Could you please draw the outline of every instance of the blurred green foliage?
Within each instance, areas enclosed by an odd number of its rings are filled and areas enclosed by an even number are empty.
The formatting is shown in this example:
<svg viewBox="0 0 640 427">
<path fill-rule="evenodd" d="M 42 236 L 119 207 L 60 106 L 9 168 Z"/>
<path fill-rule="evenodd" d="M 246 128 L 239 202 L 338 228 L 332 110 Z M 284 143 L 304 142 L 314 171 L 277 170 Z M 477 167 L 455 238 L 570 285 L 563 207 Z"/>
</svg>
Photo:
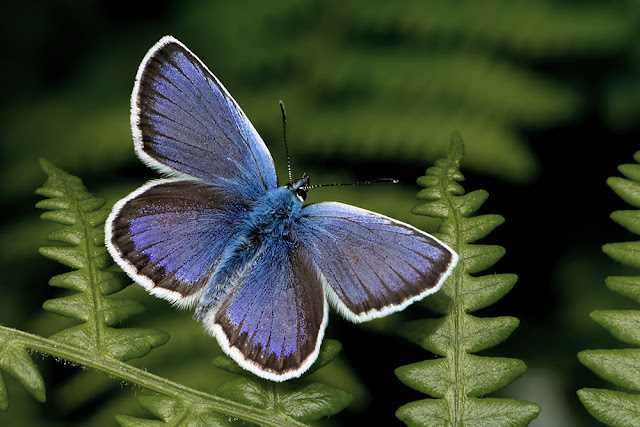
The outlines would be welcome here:
<svg viewBox="0 0 640 427">
<path fill-rule="evenodd" d="M 282 179 L 285 167 L 278 99 L 284 99 L 288 113 L 288 133 L 295 177 L 307 172 L 315 183 L 359 180 L 387 176 L 399 177 L 403 184 L 311 191 L 309 201 L 335 199 L 384 213 L 431 231 L 438 225 L 410 215 L 416 189 L 412 182 L 446 149 L 449 134 L 456 128 L 466 137 L 465 175 L 474 188 L 485 188 L 493 194 L 488 210 L 503 215 L 508 222 L 492 237 L 509 251 L 500 268 L 519 274 L 519 286 L 492 309 L 519 317 L 522 326 L 496 352 L 525 360 L 530 370 L 504 392 L 507 396 L 539 403 L 544 408 L 537 422 L 547 426 L 567 419 L 579 426 L 593 421 L 576 400 L 574 391 L 585 383 L 586 368 L 576 367 L 575 352 L 589 346 L 616 347 L 587 317 L 594 308 L 624 308 L 624 302 L 604 290 L 603 278 L 619 268 L 600 257 L 600 244 L 615 241 L 619 232 L 606 221 L 613 202 L 603 183 L 617 165 L 637 149 L 640 109 L 639 3 L 628 0 L 458 1 L 271 1 L 218 2 L 161 0 L 153 2 L 38 0 L 4 5 L 1 32 L 5 40 L 0 81 L 1 198 L 4 216 L 0 229 L 3 279 L 0 320 L 3 324 L 48 335 L 70 324 L 39 308 L 53 293 L 45 284 L 60 269 L 36 254 L 51 227 L 38 220 L 33 191 L 44 181 L 36 159 L 43 156 L 82 179 L 110 205 L 155 175 L 134 157 L 129 126 L 129 99 L 135 73 L 145 52 L 164 34 L 173 34 L 198 55 L 230 90 L 270 147 Z M 345 348 L 333 372 L 316 374 L 354 394 L 351 415 L 395 422 L 392 408 L 419 397 L 403 395 L 405 387 L 393 377 L 393 368 L 423 357 L 389 336 L 399 318 L 412 316 L 410 309 L 398 316 L 355 327 L 333 318 L 326 336 L 340 338 Z M 0 425 L 102 425 L 112 422 L 114 413 L 146 415 L 111 379 L 89 372 L 49 370 L 53 360 L 35 360 L 48 380 L 48 403 L 39 405 L 9 379 L 11 410 L 0 414 Z M 149 308 L 132 326 L 161 329 L 171 334 L 171 341 L 145 358 L 145 368 L 202 390 L 214 390 L 229 374 L 204 375 L 219 349 L 189 315 L 149 296 L 139 287 L 128 287 L 124 292 Z M 367 343 L 390 340 L 377 348 L 389 358 L 387 382 L 367 378 Z"/>
</svg>

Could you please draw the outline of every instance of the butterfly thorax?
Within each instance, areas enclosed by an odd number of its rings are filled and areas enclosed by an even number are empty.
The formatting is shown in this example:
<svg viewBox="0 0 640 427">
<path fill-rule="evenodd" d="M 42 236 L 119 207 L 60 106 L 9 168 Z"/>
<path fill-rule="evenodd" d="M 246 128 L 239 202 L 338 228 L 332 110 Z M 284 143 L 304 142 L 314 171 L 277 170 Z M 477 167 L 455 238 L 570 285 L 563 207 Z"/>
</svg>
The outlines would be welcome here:
<svg viewBox="0 0 640 427">
<path fill-rule="evenodd" d="M 294 229 L 301 216 L 302 200 L 299 188 L 293 188 L 291 184 L 285 186 L 273 189 L 267 191 L 262 199 L 258 201 L 251 213 L 246 221 L 245 236 L 245 241 L 249 250 L 253 245 L 258 246 L 272 239 L 281 239 L 287 242 L 294 242 L 296 239 Z"/>
</svg>

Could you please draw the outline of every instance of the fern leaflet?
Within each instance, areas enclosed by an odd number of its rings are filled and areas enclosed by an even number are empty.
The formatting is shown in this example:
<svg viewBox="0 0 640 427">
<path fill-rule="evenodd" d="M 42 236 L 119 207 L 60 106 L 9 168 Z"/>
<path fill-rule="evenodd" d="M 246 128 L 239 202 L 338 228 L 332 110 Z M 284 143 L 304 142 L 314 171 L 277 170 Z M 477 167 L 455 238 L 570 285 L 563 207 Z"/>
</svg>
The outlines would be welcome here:
<svg viewBox="0 0 640 427">
<path fill-rule="evenodd" d="M 0 328 L 0 371 L 3 371 L 11 375 L 28 391 L 40 402 L 46 401 L 46 394 L 44 382 L 41 375 L 27 351 L 25 344 L 5 333 Z M 7 410 L 8 406 L 8 395 L 5 383 L 2 374 L 0 373 L 0 410 Z"/>
</svg>

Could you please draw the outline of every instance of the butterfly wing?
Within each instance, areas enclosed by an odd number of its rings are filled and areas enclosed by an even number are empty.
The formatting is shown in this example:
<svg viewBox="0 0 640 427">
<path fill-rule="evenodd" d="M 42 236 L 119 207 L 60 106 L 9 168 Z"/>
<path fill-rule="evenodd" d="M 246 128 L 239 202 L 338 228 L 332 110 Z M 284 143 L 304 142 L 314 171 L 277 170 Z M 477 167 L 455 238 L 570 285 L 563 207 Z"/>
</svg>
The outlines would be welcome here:
<svg viewBox="0 0 640 427">
<path fill-rule="evenodd" d="M 458 257 L 449 247 L 432 236 L 409 225 L 373 212 L 336 202 L 325 202 L 304 206 L 298 234 L 303 246 L 322 274 L 326 282 L 326 292 L 330 301 L 343 316 L 352 321 L 359 322 L 381 317 L 404 308 L 413 302 L 437 291 L 456 265 Z"/>
<path fill-rule="evenodd" d="M 281 239 L 275 239 L 263 246 L 252 265 L 238 281 L 234 291 L 214 310 L 209 311 L 203 320 L 205 327 L 215 336 L 222 347 L 239 365 L 261 377 L 277 381 L 283 381 L 301 375 L 316 360 L 328 317 L 328 310 L 321 279 L 315 267 L 299 244 L 287 242 Z"/>
<path fill-rule="evenodd" d="M 151 293 L 183 306 L 191 306 L 197 301 L 223 255 L 238 231 L 238 217 L 249 209 L 252 202 L 240 196 L 192 180 L 166 179 L 148 183 L 117 203 L 106 221 L 106 245 L 111 255 L 132 279 L 141 284 Z"/>
<path fill-rule="evenodd" d="M 268 189 L 277 187 L 277 178 L 272 158 L 266 146 L 239 106 L 219 81 L 199 59 L 181 43 L 170 36 L 166 36 L 150 49 L 140 65 L 131 99 L 131 123 L 137 155 L 147 164 L 165 173 L 186 175 L 200 179 L 208 183 L 255 200 Z"/>
</svg>

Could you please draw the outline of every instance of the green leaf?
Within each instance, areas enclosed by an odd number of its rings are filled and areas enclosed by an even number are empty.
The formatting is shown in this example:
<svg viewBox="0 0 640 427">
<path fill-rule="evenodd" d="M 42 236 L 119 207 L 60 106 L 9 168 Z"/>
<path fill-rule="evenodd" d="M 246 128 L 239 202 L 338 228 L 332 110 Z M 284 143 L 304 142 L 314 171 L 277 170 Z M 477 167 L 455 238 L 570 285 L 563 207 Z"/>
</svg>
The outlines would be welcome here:
<svg viewBox="0 0 640 427">
<path fill-rule="evenodd" d="M 309 383 L 306 378 L 318 369 L 324 366 L 336 357 L 341 348 L 341 344 L 334 340 L 326 340 L 322 343 L 318 359 L 309 370 L 299 379 L 290 380 L 285 383 L 275 383 L 258 377 L 244 370 L 228 357 L 223 355 L 216 357 L 213 362 L 214 366 L 246 376 L 225 383 L 218 387 L 216 394 L 222 397 L 261 409 L 279 412 L 302 422 L 314 421 L 326 416 L 334 415 L 341 411 L 351 403 L 352 397 L 348 391 L 324 384 L 313 382 Z"/>
<path fill-rule="evenodd" d="M 634 181 L 627 179 L 616 177 L 610 177 L 607 181 L 607 183 L 619 197 L 631 205 L 637 208 L 640 208 L 640 182 Z"/>
<path fill-rule="evenodd" d="M 237 379 L 224 383 L 217 389 L 216 394 L 222 397 L 262 409 L 267 409 L 271 407 L 273 397 L 271 392 L 267 388 L 271 387 L 269 383 L 260 379 L 238 378 Z"/>
<path fill-rule="evenodd" d="M 464 369 L 464 375 L 466 382 L 465 386 L 465 391 L 468 396 L 477 397 L 494 392 L 506 386 L 512 382 L 526 371 L 526 365 L 521 360 L 508 358 L 496 357 L 483 357 L 472 355 L 466 355 L 460 363 Z"/>
<path fill-rule="evenodd" d="M 640 182 L 640 165 L 636 164 L 623 164 L 618 167 L 618 170 L 627 178 L 632 181 Z"/>
<path fill-rule="evenodd" d="M 640 426 L 640 395 L 627 393 L 620 391 L 615 391 L 602 389 L 582 388 L 577 393 L 581 402 L 592 416 L 599 421 L 610 426 L 627 427 Z"/>
<path fill-rule="evenodd" d="M 461 245 L 460 263 L 465 265 L 467 274 L 474 274 L 486 270 L 492 266 L 503 257 L 506 251 L 503 247 L 495 245 Z"/>
<path fill-rule="evenodd" d="M 495 245 L 483 245 L 472 243 L 484 238 L 505 220 L 500 215 L 477 215 L 477 211 L 487 199 L 488 193 L 482 189 L 466 194 L 460 183 L 464 178 L 460 171 L 464 148 L 460 134 L 454 133 L 447 158 L 439 160 L 417 182 L 426 187 L 418 193 L 418 198 L 427 202 L 414 208 L 413 213 L 443 219 L 437 235 L 458 253 L 459 261 L 455 271 L 447 280 L 439 292 L 425 300 L 423 305 L 444 316 L 404 323 L 399 331 L 401 335 L 425 349 L 443 357 L 433 360 L 427 360 L 397 368 L 396 375 L 406 385 L 436 399 L 408 403 L 398 410 L 396 416 L 410 426 L 489 425 L 504 426 L 525 425 L 538 415 L 540 408 L 532 403 L 509 399 L 477 398 L 502 389 L 526 371 L 526 365 L 521 360 L 498 357 L 482 357 L 471 354 L 497 345 L 509 337 L 519 324 L 518 318 L 510 317 L 479 318 L 469 313 L 492 304 L 506 294 L 516 284 L 517 276 L 509 274 L 499 274 L 484 276 L 470 276 L 492 267 L 506 253 L 503 247 Z"/>
<path fill-rule="evenodd" d="M 512 399 L 480 398 L 470 398 L 462 411 L 463 415 L 458 425 L 483 427 L 488 426 L 526 426 L 537 417 L 540 411 L 537 405 Z M 450 412 L 446 402 L 442 399 L 437 400 L 430 399 L 410 403 L 403 406 L 396 412 L 396 416 L 408 426 L 431 426 L 446 427 L 451 426 L 449 418 L 442 415 Z"/>
<path fill-rule="evenodd" d="M 443 398 L 452 385 L 452 379 L 450 375 L 451 365 L 449 358 L 439 358 L 441 359 L 426 360 L 399 367 L 395 371 L 396 376 L 407 386 L 436 398 Z"/>
<path fill-rule="evenodd" d="M 450 413 L 447 401 L 443 399 L 424 399 L 426 400 L 415 401 L 404 405 L 396 411 L 396 417 L 402 421 L 408 426 L 413 427 L 419 427 L 427 425 L 435 427 L 446 427 L 451 425 L 448 414 Z"/>
<path fill-rule="evenodd" d="M 498 226 L 504 222 L 504 218 L 499 215 L 483 215 L 469 218 L 468 217 L 460 227 L 461 234 L 467 237 L 466 243 L 472 243 L 485 237 Z"/>
<path fill-rule="evenodd" d="M 465 324 L 466 333 L 462 335 L 465 351 L 472 352 L 478 352 L 495 346 L 507 339 L 511 334 L 519 325 L 519 321 L 517 318 L 504 316 L 491 318 L 481 318 L 469 316 L 465 318 L 466 326 Z"/>
<path fill-rule="evenodd" d="M 37 207 L 50 210 L 41 215 L 43 219 L 51 220 L 63 226 L 49 234 L 49 240 L 64 245 L 41 248 L 39 253 L 76 270 L 53 277 L 49 284 L 76 291 L 71 295 L 56 298 L 43 302 L 43 308 L 51 312 L 80 321 L 81 323 L 56 333 L 50 338 L 93 352 L 98 356 L 108 356 L 122 361 L 145 356 L 154 348 L 166 343 L 169 337 L 162 331 L 138 328 L 113 328 L 132 316 L 142 312 L 145 308 L 136 301 L 118 298 L 114 295 L 126 287 L 123 274 L 104 270 L 113 264 L 104 246 L 104 223 L 110 211 L 102 208 L 105 201 L 90 194 L 79 179 L 57 168 L 45 160 L 40 162 L 48 177 L 44 186 L 35 192 L 48 198 L 37 203 Z"/>
<path fill-rule="evenodd" d="M 13 377 L 30 393 L 40 402 L 44 402 L 46 399 L 45 385 L 41 375 L 27 351 L 22 343 L 9 340 L 3 340 L 0 335 L 0 369 Z M 8 406 L 8 398 L 4 382 L 0 374 L 0 409 L 6 410 Z"/>
<path fill-rule="evenodd" d="M 226 383 L 218 388 L 217 395 L 263 409 L 280 412 L 302 422 L 308 422 L 317 420 L 325 416 L 335 415 L 351 403 L 352 397 L 349 392 L 332 386 L 320 383 L 307 383 L 296 381 L 278 384 L 262 380 L 255 380 L 247 378 L 240 378 Z"/>
<path fill-rule="evenodd" d="M 151 420 L 129 416 L 121 415 L 116 416 L 116 421 L 123 427 L 179 426 L 188 427 L 210 426 L 215 427 L 226 427 L 232 425 L 227 418 L 205 406 L 193 405 L 189 405 L 182 401 L 165 396 L 144 394 L 138 398 L 138 404 L 161 421 Z"/>
<path fill-rule="evenodd" d="M 628 266 L 636 268 L 640 268 L 640 242 L 625 242 L 623 243 L 612 243 L 603 245 L 602 250 L 613 259 Z"/>
<path fill-rule="evenodd" d="M 465 290 L 462 290 L 462 296 L 469 312 L 472 312 L 489 306 L 498 301 L 510 291 L 517 281 L 517 276 L 513 274 L 495 274 L 486 276 L 472 277 L 470 276 L 466 278 L 469 285 Z"/>
<path fill-rule="evenodd" d="M 326 416 L 335 415 L 350 404 L 353 396 L 347 391 L 329 385 L 317 383 L 304 384 L 280 396 L 278 402 L 277 409 L 293 418 L 303 422 L 308 422 L 316 420 Z"/>
<path fill-rule="evenodd" d="M 607 287 L 611 290 L 627 297 L 635 301 L 640 303 L 640 277 L 608 277 L 605 281 Z"/>
<path fill-rule="evenodd" d="M 636 211 L 624 210 L 619 211 L 615 211 L 611 214 L 611 218 L 617 223 L 625 228 L 635 234 L 640 234 L 640 212 Z"/>
<path fill-rule="evenodd" d="M 465 322 L 464 335 L 460 334 L 456 337 L 460 338 L 465 351 L 472 352 L 480 351 L 494 346 L 507 339 L 510 334 L 516 329 L 519 323 L 518 319 L 511 317 L 479 318 L 472 316 L 465 316 Z M 447 348 L 453 346 L 456 336 L 447 334 L 454 329 L 454 325 L 447 325 L 443 323 L 453 321 L 452 316 L 440 318 L 419 320 L 406 323 L 400 332 L 403 337 L 419 345 L 429 351 L 439 354 L 444 354 Z"/>
<path fill-rule="evenodd" d="M 449 200 L 462 217 L 468 217 L 480 209 L 489 196 L 489 193 L 484 190 L 476 190 L 470 193 L 464 194 L 464 190 L 459 194 L 451 193 L 451 196 L 459 196 L 452 199 L 454 200 Z"/>
<path fill-rule="evenodd" d="M 602 326 L 618 339 L 629 344 L 640 346 L 640 310 L 599 310 L 591 313 L 591 317 L 594 321 Z"/>
<path fill-rule="evenodd" d="M 143 328 L 109 328 L 104 330 L 104 335 L 102 338 L 104 341 L 104 348 L 109 356 L 122 361 L 126 361 L 135 358 L 139 358 L 148 354 L 152 349 L 164 344 L 168 341 L 169 337 L 165 332 L 153 329 Z"/>
<path fill-rule="evenodd" d="M 539 415 L 540 409 L 537 405 L 527 402 L 510 399 L 484 398 L 471 398 L 465 408 L 464 412 L 464 416 L 461 424 L 467 426 L 526 426 Z"/>
<path fill-rule="evenodd" d="M 619 340 L 637 348 L 589 350 L 578 352 L 579 361 L 599 376 L 617 386 L 640 392 L 640 347 L 640 310 L 597 310 L 591 313 L 591 318 L 606 329 Z M 577 393 L 582 403 L 590 414 L 599 421 L 611 426 L 640 426 L 640 396 L 622 391 L 613 391 L 604 389 L 582 388 Z M 608 178 L 607 183 L 615 193 L 632 206 L 640 209 L 640 164 L 620 165 L 619 170 L 626 178 L 614 177 Z M 625 265 L 635 268 L 640 268 L 640 241 L 604 244 L 602 250 L 613 259 Z M 606 284 L 609 289 L 640 303 L 640 277 L 607 277 Z M 611 217 L 614 221 L 635 234 L 640 234 L 640 211 L 636 210 L 613 211 Z M 635 153 L 634 159 L 640 162 L 640 151 Z"/>
<path fill-rule="evenodd" d="M 581 363 L 593 371 L 599 376 L 617 385 L 636 391 L 640 391 L 640 349 L 632 349 L 584 350 L 577 354 Z"/>
</svg>

